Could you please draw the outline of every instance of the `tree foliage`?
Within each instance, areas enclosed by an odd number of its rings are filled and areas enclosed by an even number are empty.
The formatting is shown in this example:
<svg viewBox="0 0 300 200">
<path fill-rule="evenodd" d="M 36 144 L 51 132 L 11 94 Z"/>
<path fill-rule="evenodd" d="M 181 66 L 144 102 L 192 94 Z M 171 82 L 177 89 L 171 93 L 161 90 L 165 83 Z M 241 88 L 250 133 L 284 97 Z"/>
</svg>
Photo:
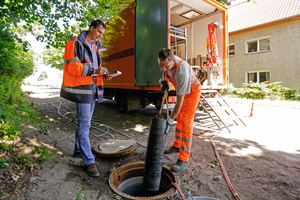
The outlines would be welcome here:
<svg viewBox="0 0 300 200">
<path fill-rule="evenodd" d="M 46 42 L 48 50 L 53 47 L 51 54 L 55 49 L 61 50 L 61 49 L 69 39 L 79 34 L 81 30 L 86 29 L 91 20 L 94 19 L 100 18 L 104 21 L 106 21 L 134 0 L 96 0 L 92 1 L 78 0 L 30 0 L 26 1 L 18 0 L 2 0 L 0 3 L 0 27 L 3 32 L 2 34 L 7 35 L 18 40 L 21 39 L 11 31 L 13 27 L 17 27 L 21 25 L 25 31 L 29 32 L 36 36 L 37 41 Z M 29 43 L 23 45 L 29 47 Z"/>
<path fill-rule="evenodd" d="M 21 21 L 25 31 L 27 31 L 36 36 L 37 40 L 42 42 L 46 42 L 48 51 L 44 52 L 44 62 L 56 68 L 62 69 L 63 65 L 63 54 L 65 43 L 71 38 L 79 34 L 82 30 L 87 29 L 91 20 L 99 18 L 106 22 L 113 16 L 135 0 L 95 0 L 91 1 L 81 0 L 31 0 L 27 1 L 15 0 L 0 1 L 0 28 L 3 30 L 7 30 L 10 36 L 17 38 L 12 32 L 9 32 L 13 26 L 19 26 Z M 229 5 L 233 0 L 217 0 L 224 5 Z M 29 47 L 29 44 L 22 44 Z"/>
<path fill-rule="evenodd" d="M 0 29 L 0 81 L 0 109 L 1 111 L 1 106 L 5 103 L 13 102 L 17 99 L 21 92 L 20 87 L 23 80 L 33 72 L 33 59 L 32 52 L 28 51 L 29 43 L 25 41 L 25 42 L 20 38 L 12 31 L 17 29 Z"/>
<path fill-rule="evenodd" d="M 45 53 L 47 64 L 54 64 L 54 67 L 61 68 L 63 60 L 63 48 L 66 42 L 71 38 L 79 34 L 81 30 L 86 29 L 89 23 L 92 19 L 100 18 L 104 20 L 107 20 L 122 9 L 133 0 L 96 0 L 92 1 L 80 0 L 30 0 L 26 1 L 20 0 L 2 0 L 0 3 L 0 59 L 1 63 L 0 68 L 0 109 L 17 100 L 20 95 L 22 82 L 25 78 L 33 73 L 34 66 L 33 63 L 33 54 L 30 50 L 30 44 L 24 38 L 27 32 L 35 35 L 37 40 L 42 42 L 46 42 L 49 52 Z"/>
<path fill-rule="evenodd" d="M 230 6 L 232 1 L 235 1 L 233 0 L 216 0 L 219 2 L 224 5 Z"/>
<path fill-rule="evenodd" d="M 59 69 L 63 69 L 63 65 L 64 47 L 66 42 L 70 39 L 80 34 L 81 31 L 87 29 L 92 19 L 100 19 L 105 22 L 106 22 L 115 15 L 135 0 L 94 0 L 93 2 L 89 1 L 84 1 L 80 0 L 76 3 L 80 3 L 80 10 L 77 10 L 76 18 L 73 18 L 72 23 L 72 27 L 67 21 L 64 25 L 64 29 L 52 33 L 50 38 L 47 40 L 49 45 L 47 46 L 48 50 L 43 53 L 44 62 L 54 67 Z M 43 39 L 46 37 L 39 36 Z M 51 40 L 49 43 L 49 39 Z"/>
<path fill-rule="evenodd" d="M 230 6 L 233 1 L 236 1 L 234 0 L 217 0 L 218 2 L 226 6 Z M 252 0 L 247 0 L 247 2 L 250 2 Z"/>
</svg>

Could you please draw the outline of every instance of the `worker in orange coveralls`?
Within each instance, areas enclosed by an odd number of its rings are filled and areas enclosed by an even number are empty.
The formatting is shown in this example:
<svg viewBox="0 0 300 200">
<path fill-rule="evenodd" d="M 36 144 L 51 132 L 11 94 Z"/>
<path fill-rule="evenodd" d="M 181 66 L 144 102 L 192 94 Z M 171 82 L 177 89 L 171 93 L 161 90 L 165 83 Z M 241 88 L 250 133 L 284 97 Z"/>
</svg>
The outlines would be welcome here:
<svg viewBox="0 0 300 200">
<path fill-rule="evenodd" d="M 161 87 L 162 91 L 169 90 L 169 81 L 175 86 L 177 99 L 173 110 L 170 116 L 167 120 L 167 123 L 165 133 L 167 135 L 170 127 L 174 121 L 175 117 L 177 119 L 177 123 L 175 133 L 175 140 L 172 147 L 164 152 L 168 154 L 180 152 L 179 153 L 178 159 L 175 165 L 172 166 L 171 170 L 175 172 L 182 172 L 188 165 L 189 157 L 191 149 L 192 142 L 193 128 L 194 117 L 198 104 L 200 96 L 201 88 L 200 82 L 195 75 L 193 69 L 187 62 L 176 56 L 175 57 L 171 50 L 164 48 L 158 54 L 158 61 L 161 71 L 163 71 L 163 77 L 159 80 Z"/>
</svg>

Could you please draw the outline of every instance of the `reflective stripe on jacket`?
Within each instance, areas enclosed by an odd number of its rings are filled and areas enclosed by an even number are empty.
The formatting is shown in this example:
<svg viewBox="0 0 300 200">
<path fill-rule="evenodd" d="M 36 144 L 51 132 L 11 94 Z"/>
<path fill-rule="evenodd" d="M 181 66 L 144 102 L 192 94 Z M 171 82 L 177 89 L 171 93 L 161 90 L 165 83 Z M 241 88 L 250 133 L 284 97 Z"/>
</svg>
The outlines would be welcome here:
<svg viewBox="0 0 300 200">
<path fill-rule="evenodd" d="M 93 77 L 94 70 L 92 62 L 93 60 L 92 53 L 88 45 L 86 36 L 87 32 L 83 31 L 80 35 L 68 41 L 65 47 L 64 63 L 64 67 L 63 84 L 62 84 L 60 96 L 74 102 L 81 103 L 89 103 L 95 100 L 95 93 Z M 103 83 L 102 74 L 97 77 L 97 92 L 98 100 L 102 101 L 103 97 Z M 94 48 L 96 52 L 99 67 L 101 62 L 100 53 L 100 48 L 101 46 L 99 41 L 94 42 Z"/>
</svg>

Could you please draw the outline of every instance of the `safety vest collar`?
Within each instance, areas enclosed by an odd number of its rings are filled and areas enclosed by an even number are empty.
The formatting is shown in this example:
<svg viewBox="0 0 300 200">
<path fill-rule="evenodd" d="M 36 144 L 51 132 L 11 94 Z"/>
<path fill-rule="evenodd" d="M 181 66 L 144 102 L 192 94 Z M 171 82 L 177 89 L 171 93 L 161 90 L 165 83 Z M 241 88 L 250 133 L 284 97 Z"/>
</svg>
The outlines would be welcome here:
<svg viewBox="0 0 300 200">
<path fill-rule="evenodd" d="M 82 31 L 78 38 L 78 41 L 79 39 L 82 43 L 88 47 L 88 45 L 86 41 L 87 37 L 86 34 L 87 36 L 88 31 Z M 101 48 L 101 44 L 99 40 L 95 41 L 94 43 L 98 48 L 99 50 Z"/>
<path fill-rule="evenodd" d="M 179 66 L 183 61 L 184 60 L 181 60 L 176 64 L 174 74 L 175 76 L 177 69 Z"/>
<path fill-rule="evenodd" d="M 174 86 L 177 90 L 177 83 L 175 79 L 175 78 L 173 79 L 169 77 L 166 75 L 165 74 L 165 78 L 169 80 Z M 193 89 L 193 86 L 197 86 L 199 82 L 196 76 L 195 76 L 193 80 L 191 85 L 191 89 Z M 182 59 L 176 64 L 174 72 L 174 76 L 176 75 L 176 72 L 179 66 L 183 61 Z"/>
<path fill-rule="evenodd" d="M 165 78 L 169 80 L 174 86 L 176 89 L 177 87 L 177 83 L 174 77 L 174 79 L 173 79 L 169 77 L 166 75 L 165 74 Z M 183 62 L 182 58 L 176 65 L 175 67 L 174 76 L 176 73 L 177 69 L 182 62 Z"/>
</svg>

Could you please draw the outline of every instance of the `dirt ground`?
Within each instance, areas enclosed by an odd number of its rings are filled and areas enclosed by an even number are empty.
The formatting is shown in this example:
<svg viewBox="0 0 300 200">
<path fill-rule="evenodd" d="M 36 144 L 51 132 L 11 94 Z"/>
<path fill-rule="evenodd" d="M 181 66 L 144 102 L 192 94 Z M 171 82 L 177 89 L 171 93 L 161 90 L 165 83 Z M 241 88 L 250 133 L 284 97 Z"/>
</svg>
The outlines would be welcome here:
<svg viewBox="0 0 300 200">
<path fill-rule="evenodd" d="M 226 118 L 231 133 L 225 128 L 212 138 L 223 163 L 229 178 L 235 190 L 241 199 L 253 199 L 292 200 L 300 199 L 300 149 L 299 145 L 300 137 L 300 102 L 254 101 L 229 98 L 225 98 L 233 110 L 239 115 L 241 120 L 245 123 L 246 127 L 237 119 L 238 126 L 233 123 L 229 117 Z M 83 169 L 81 159 L 71 157 L 74 149 L 74 143 L 70 138 L 75 132 L 76 124 L 67 122 L 65 118 L 60 115 L 66 111 L 76 113 L 75 104 L 58 97 L 58 90 L 25 88 L 24 90 L 32 91 L 28 98 L 34 103 L 41 117 L 45 118 L 50 135 L 40 134 L 32 127 L 28 127 L 21 139 L 30 141 L 35 138 L 39 141 L 49 146 L 57 157 L 49 160 L 43 164 L 43 167 L 28 176 L 28 187 L 18 199 L 47 200 L 62 200 L 73 199 L 82 189 L 88 200 L 111 200 L 120 198 L 109 186 L 108 179 L 112 170 L 124 164 L 145 160 L 146 147 L 138 145 L 136 150 L 125 156 L 114 158 L 105 158 L 96 156 L 96 163 L 101 175 L 97 178 L 89 177 Z M 185 171 L 178 174 L 181 183 L 180 187 L 186 198 L 189 190 L 194 197 L 209 197 L 221 200 L 230 200 L 235 199 L 230 191 L 220 167 L 215 163 L 216 159 L 212 145 L 207 138 L 194 136 L 189 165 Z M 128 114 L 120 114 L 117 110 L 115 101 L 106 100 L 102 103 L 96 105 L 93 119 L 103 125 L 98 127 L 105 132 L 107 126 L 110 133 L 98 138 L 105 140 L 115 137 L 126 137 L 121 132 L 126 134 L 142 144 L 147 145 L 149 130 L 151 119 L 159 112 L 153 105 Z M 218 129 L 203 111 L 197 111 L 195 118 L 195 124 L 194 133 L 199 133 L 204 129 Z M 165 166 L 170 167 L 177 161 L 177 155 L 164 155 L 163 162 Z M 174 139 L 175 124 L 173 125 L 167 139 L 167 145 L 171 146 Z M 93 146 L 101 141 L 91 136 L 91 142 Z M 104 134 L 101 130 L 91 129 L 94 134 L 99 135 Z M 250 114 L 252 102 L 254 102 L 252 117 Z M 181 199 L 177 193 L 172 199 Z M 57 107 L 61 103 L 60 114 Z"/>
</svg>

